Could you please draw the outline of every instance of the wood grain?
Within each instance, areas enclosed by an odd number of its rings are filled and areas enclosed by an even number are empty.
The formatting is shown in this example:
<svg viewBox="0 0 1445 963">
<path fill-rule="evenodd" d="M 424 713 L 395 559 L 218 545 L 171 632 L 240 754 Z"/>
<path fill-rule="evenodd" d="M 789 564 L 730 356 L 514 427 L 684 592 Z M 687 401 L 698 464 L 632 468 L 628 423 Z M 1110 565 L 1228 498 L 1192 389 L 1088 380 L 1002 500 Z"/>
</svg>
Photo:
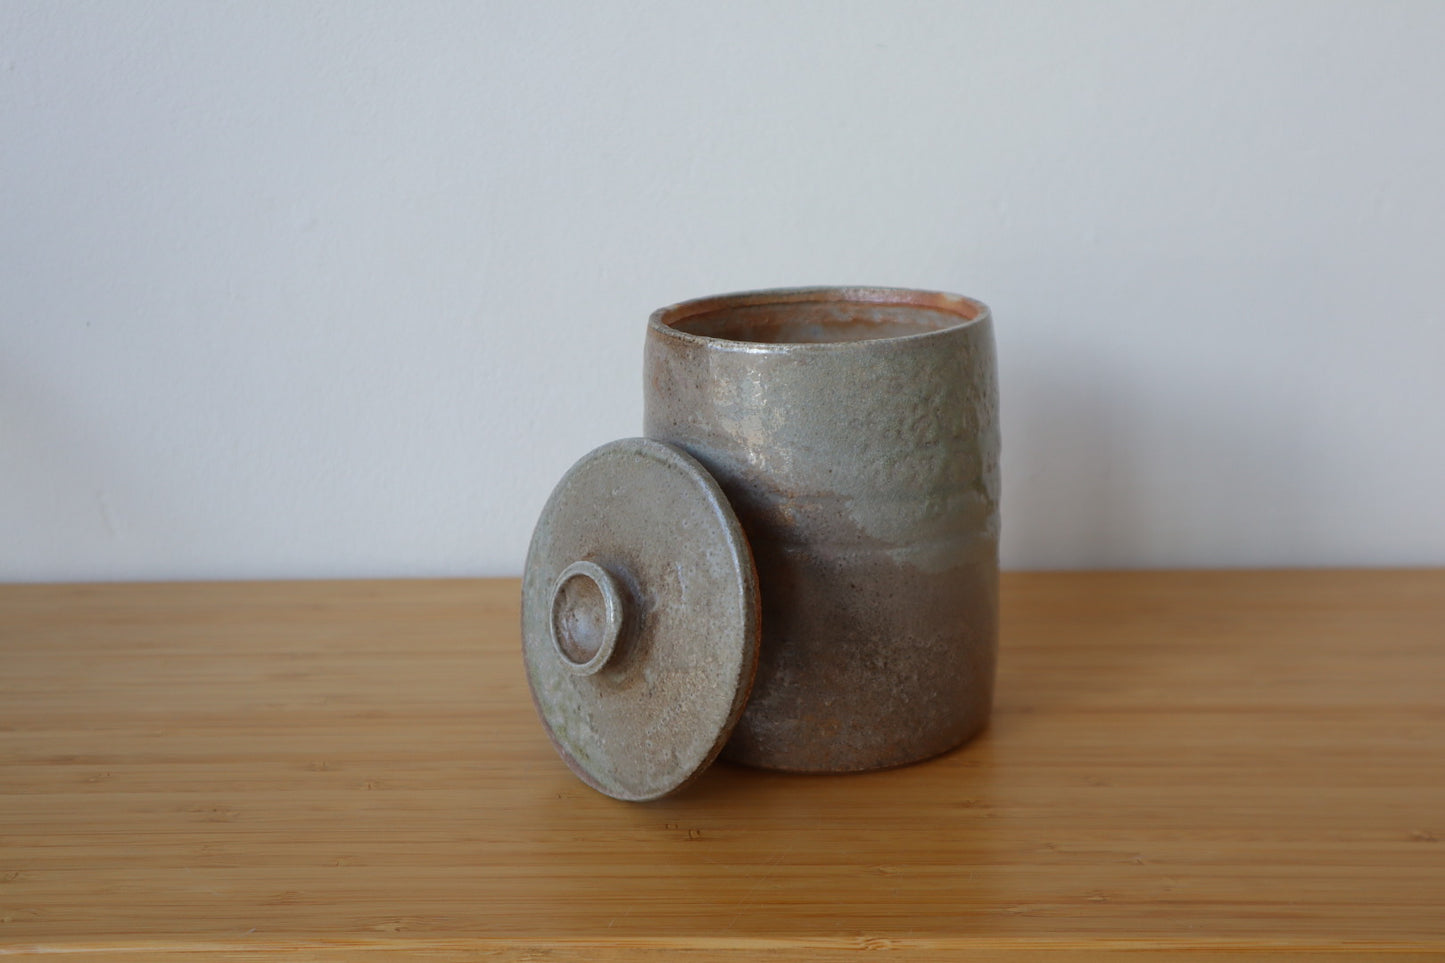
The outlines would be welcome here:
<svg viewBox="0 0 1445 963">
<path fill-rule="evenodd" d="M 196 959 L 473 960 L 853 959 L 879 949 L 886 959 L 1152 959 L 1445 958 L 1445 571 L 1282 572 L 1011 574 L 1004 579 L 1004 633 L 997 712 L 989 733 L 963 750 L 909 769 L 845 777 L 795 777 L 718 765 L 681 797 L 645 805 L 616 803 L 578 784 L 552 752 L 530 704 L 518 653 L 516 580 L 0 586 L 0 953 L 74 953 L 97 963 L 174 954 Z"/>
</svg>

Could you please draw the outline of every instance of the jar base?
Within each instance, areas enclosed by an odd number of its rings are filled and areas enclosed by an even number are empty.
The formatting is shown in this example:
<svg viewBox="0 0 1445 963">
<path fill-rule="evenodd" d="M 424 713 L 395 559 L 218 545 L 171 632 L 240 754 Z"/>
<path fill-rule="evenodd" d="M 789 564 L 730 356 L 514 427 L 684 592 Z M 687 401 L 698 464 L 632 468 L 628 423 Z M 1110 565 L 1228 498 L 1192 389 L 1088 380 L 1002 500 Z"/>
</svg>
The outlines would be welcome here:
<svg viewBox="0 0 1445 963">
<path fill-rule="evenodd" d="M 901 768 L 929 761 L 962 749 L 974 742 L 987 731 L 991 713 L 985 708 L 982 717 L 961 734 L 926 748 L 915 745 L 907 751 L 890 754 L 875 753 L 869 757 L 846 758 L 835 751 L 826 755 L 820 754 L 815 747 L 805 753 L 796 747 L 791 751 L 779 752 L 736 744 L 736 740 L 726 743 L 718 759 L 734 764 L 760 770 L 801 775 L 823 775 L 873 772 Z"/>
</svg>

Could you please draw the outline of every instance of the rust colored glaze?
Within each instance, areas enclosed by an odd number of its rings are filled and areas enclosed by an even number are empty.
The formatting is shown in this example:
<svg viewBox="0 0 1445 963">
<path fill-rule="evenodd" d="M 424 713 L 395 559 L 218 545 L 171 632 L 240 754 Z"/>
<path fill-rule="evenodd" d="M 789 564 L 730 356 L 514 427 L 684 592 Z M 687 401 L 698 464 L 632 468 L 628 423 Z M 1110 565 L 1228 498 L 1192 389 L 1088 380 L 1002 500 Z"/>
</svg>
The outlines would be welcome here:
<svg viewBox="0 0 1445 963">
<path fill-rule="evenodd" d="M 762 634 L 756 683 L 723 757 L 759 767 L 816 772 L 876 769 L 918 761 L 958 746 L 985 727 L 991 706 L 996 655 L 999 444 L 994 347 L 989 311 L 982 303 L 950 295 L 883 288 L 818 288 L 759 292 L 691 301 L 660 310 L 651 317 L 646 344 L 646 435 L 689 452 L 715 477 L 733 507 L 753 549 L 762 604 Z"/>
</svg>

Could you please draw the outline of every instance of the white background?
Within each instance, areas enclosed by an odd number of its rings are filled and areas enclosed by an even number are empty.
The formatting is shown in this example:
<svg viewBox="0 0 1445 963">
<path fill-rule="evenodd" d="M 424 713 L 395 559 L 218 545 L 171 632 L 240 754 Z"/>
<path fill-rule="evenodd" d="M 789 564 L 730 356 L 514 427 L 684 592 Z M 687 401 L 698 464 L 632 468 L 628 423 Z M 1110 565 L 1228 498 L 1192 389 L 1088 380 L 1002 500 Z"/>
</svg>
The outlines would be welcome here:
<svg viewBox="0 0 1445 963">
<path fill-rule="evenodd" d="M 652 308 L 696 295 L 770 286 L 861 282 L 952 290 L 986 300 L 997 317 L 1003 391 L 1006 565 L 1012 568 L 1445 564 L 1445 2 L 661 3 L 68 3 L 0 2 L 0 579 L 74 579 L 517 574 L 538 509 L 565 467 L 596 444 L 641 432 L 641 332 Z"/>
</svg>

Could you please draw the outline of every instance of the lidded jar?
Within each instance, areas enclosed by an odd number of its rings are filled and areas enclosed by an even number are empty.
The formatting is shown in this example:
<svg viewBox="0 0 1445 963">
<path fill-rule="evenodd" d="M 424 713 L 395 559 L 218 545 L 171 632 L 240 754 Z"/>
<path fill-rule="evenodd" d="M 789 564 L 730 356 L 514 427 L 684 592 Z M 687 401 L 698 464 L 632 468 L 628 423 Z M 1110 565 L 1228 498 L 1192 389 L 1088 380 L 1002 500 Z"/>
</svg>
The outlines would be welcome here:
<svg viewBox="0 0 1445 963">
<path fill-rule="evenodd" d="M 686 784 L 718 755 L 753 766 L 807 772 L 855 771 L 901 765 L 942 753 L 968 740 L 986 725 L 992 702 L 997 632 L 999 441 L 994 347 L 989 310 L 980 302 L 952 295 L 889 288 L 811 288 L 752 292 L 690 301 L 656 311 L 648 323 L 645 356 L 645 438 L 611 443 L 584 457 L 558 484 L 534 534 L 523 583 L 523 651 L 538 712 L 561 755 L 585 782 L 620 799 L 653 799 Z"/>
</svg>

